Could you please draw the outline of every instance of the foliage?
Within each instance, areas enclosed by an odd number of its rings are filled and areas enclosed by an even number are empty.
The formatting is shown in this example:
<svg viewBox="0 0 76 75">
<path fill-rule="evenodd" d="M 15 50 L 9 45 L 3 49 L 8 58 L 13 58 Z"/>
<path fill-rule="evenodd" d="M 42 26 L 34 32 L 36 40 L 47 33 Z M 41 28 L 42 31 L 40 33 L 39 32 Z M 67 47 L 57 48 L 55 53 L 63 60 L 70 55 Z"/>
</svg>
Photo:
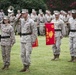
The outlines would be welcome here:
<svg viewBox="0 0 76 75">
<path fill-rule="evenodd" d="M 76 9 L 76 0 L 43 0 L 45 1 L 47 5 L 50 10 L 65 10 Z"/>
<path fill-rule="evenodd" d="M 17 10 L 20 9 L 20 10 L 24 8 L 30 9 L 29 10 L 30 13 L 32 9 L 36 9 L 38 12 L 39 9 L 43 9 L 44 12 L 46 9 L 49 9 L 53 11 L 54 10 L 65 10 L 76 9 L 76 0 L 0 0 L 0 9 L 3 9 L 7 14 L 7 10 L 10 5 L 12 5 L 15 9 L 15 14 Z"/>
<path fill-rule="evenodd" d="M 43 9 L 43 12 L 47 7 L 43 0 L 0 0 L 0 9 L 4 9 L 6 12 L 8 8 L 11 4 L 15 9 L 15 13 L 16 11 L 16 10 L 20 9 L 20 10 L 24 8 L 29 9 L 30 12 L 32 8 L 33 9 L 37 9 L 35 10 Z"/>
</svg>

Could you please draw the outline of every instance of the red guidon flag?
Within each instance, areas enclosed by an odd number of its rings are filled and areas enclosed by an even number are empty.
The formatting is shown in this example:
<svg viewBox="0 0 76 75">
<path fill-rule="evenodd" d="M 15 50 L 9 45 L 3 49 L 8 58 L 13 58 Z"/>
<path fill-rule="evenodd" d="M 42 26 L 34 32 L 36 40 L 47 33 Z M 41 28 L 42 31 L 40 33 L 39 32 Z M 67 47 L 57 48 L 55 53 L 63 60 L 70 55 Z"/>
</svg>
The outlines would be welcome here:
<svg viewBox="0 0 76 75">
<path fill-rule="evenodd" d="M 45 24 L 46 32 L 46 45 L 51 45 L 55 44 L 55 37 L 54 33 L 55 35 L 54 27 L 54 23 L 47 23 Z"/>
<path fill-rule="evenodd" d="M 35 43 L 32 44 L 32 47 L 38 47 L 38 39 L 36 39 Z"/>
</svg>

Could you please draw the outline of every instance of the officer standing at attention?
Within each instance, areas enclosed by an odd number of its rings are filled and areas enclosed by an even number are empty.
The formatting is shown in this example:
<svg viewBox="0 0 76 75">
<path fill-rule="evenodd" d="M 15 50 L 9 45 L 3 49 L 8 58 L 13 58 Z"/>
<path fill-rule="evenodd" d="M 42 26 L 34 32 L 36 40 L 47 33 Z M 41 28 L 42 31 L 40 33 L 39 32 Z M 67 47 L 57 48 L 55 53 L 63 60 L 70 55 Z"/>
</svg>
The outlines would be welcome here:
<svg viewBox="0 0 76 75">
<path fill-rule="evenodd" d="M 32 12 L 30 16 L 33 21 L 34 21 L 36 26 L 37 26 L 37 32 L 38 34 L 38 29 L 39 27 L 37 23 L 37 21 L 38 17 L 35 9 L 32 9 Z"/>
<path fill-rule="evenodd" d="M 19 25 L 15 25 L 15 35 L 16 33 L 20 34 L 20 22 L 16 23 Z M 17 10 L 17 14 L 16 15 L 15 20 L 18 19 L 21 14 L 20 10 Z"/>
<path fill-rule="evenodd" d="M 0 11 L 0 21 L 3 20 L 5 14 L 4 13 L 2 9 Z"/>
<path fill-rule="evenodd" d="M 55 19 L 52 20 L 51 23 L 54 23 L 55 33 L 55 42 L 56 42 L 53 46 L 53 48 L 52 46 L 54 58 L 51 60 L 58 60 L 59 59 L 60 51 L 61 40 L 62 38 L 65 34 L 65 29 L 64 22 L 59 18 L 59 14 L 60 14 L 57 10 L 55 13 Z"/>
<path fill-rule="evenodd" d="M 76 62 L 76 10 L 72 10 L 72 18 L 70 18 L 68 23 L 70 24 L 67 26 L 71 26 L 69 27 L 70 29 L 69 37 L 70 41 L 70 48 L 71 60 L 68 62 Z"/>
<path fill-rule="evenodd" d="M 3 20 L 3 22 L 4 23 L 0 24 L 1 36 L 1 44 L 2 56 L 4 65 L 2 69 L 2 70 L 7 69 L 9 68 L 10 64 L 10 55 L 11 49 L 15 42 L 15 37 L 14 30 L 10 23 L 9 22 L 9 21 L 7 16 L 5 16 Z"/>
<path fill-rule="evenodd" d="M 34 22 L 31 18 L 29 18 L 29 16 L 28 16 L 28 10 L 27 9 L 22 9 L 22 15 L 18 18 L 21 21 L 21 58 L 22 58 L 23 68 L 22 70 L 20 70 L 20 72 L 25 72 L 29 70 L 29 67 L 31 62 L 30 60 L 31 52 L 32 52 L 32 45 L 35 41 L 37 37 L 37 28 Z M 22 17 L 22 18 L 21 17 Z M 21 19 L 20 18 L 21 18 Z"/>
<path fill-rule="evenodd" d="M 41 13 L 40 11 L 37 22 L 39 26 L 39 31 L 41 36 L 44 36 L 45 34 L 45 17 L 42 11 Z"/>
<path fill-rule="evenodd" d="M 11 13 L 10 17 L 9 18 L 12 28 L 13 26 L 14 32 L 15 30 L 15 17 L 14 13 Z"/>
<path fill-rule="evenodd" d="M 50 10 L 46 10 L 45 18 L 45 22 L 48 23 L 50 23 L 52 19 L 52 16 Z"/>
</svg>

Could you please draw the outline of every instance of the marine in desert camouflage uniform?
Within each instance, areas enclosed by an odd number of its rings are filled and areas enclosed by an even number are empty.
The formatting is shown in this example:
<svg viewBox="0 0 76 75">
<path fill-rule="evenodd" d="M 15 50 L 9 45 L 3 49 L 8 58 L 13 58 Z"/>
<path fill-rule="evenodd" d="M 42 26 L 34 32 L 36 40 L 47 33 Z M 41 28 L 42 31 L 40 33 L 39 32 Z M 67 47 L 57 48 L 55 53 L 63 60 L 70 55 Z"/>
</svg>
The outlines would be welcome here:
<svg viewBox="0 0 76 75">
<path fill-rule="evenodd" d="M 20 22 L 21 21 L 21 59 L 22 59 L 22 63 L 23 63 L 23 69 L 22 70 L 20 70 L 20 72 L 25 72 L 28 71 L 30 64 L 31 64 L 30 56 L 31 56 L 31 52 L 32 52 L 32 45 L 35 41 L 37 37 L 37 28 L 33 20 L 29 18 L 29 16 L 28 16 L 28 10 L 27 9 L 22 9 L 22 16 L 23 18 L 21 18 L 21 16 L 18 18 Z M 21 19 L 20 18 L 21 18 Z"/>
<path fill-rule="evenodd" d="M 1 36 L 1 44 L 2 56 L 4 65 L 2 69 L 2 70 L 7 69 L 9 68 L 10 62 L 10 57 L 11 49 L 15 42 L 15 36 L 13 27 L 10 25 L 9 21 L 7 16 L 5 16 L 2 24 L 0 24 Z"/>
</svg>

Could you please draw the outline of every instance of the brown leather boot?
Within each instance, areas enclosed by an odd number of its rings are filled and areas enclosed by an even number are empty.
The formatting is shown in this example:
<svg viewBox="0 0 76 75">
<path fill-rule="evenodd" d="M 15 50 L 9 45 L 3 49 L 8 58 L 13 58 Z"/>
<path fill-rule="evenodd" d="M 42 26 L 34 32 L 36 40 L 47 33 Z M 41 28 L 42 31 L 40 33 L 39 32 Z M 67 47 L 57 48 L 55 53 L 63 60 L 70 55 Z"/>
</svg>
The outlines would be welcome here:
<svg viewBox="0 0 76 75">
<path fill-rule="evenodd" d="M 67 62 L 73 62 L 74 60 L 74 56 L 71 56 L 71 60 Z"/>
<path fill-rule="evenodd" d="M 29 65 L 24 65 L 24 67 L 21 71 L 20 69 L 20 72 L 25 72 L 29 70 Z"/>
<path fill-rule="evenodd" d="M 57 55 L 54 54 L 54 59 L 53 57 L 52 61 L 56 59 Z"/>
</svg>

